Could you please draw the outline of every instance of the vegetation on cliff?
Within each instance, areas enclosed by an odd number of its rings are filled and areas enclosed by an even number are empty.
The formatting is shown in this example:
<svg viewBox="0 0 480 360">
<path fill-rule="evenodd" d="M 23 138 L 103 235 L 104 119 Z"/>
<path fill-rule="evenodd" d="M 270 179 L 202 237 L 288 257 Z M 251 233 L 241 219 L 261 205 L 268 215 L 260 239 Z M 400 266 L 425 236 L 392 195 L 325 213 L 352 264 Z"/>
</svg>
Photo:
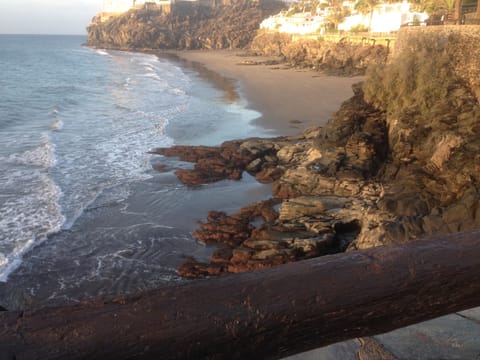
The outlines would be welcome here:
<svg viewBox="0 0 480 360">
<path fill-rule="evenodd" d="M 272 2 L 241 0 L 233 0 L 230 5 L 221 5 L 214 7 L 203 6 L 196 2 L 182 2 L 173 4 L 171 11 L 166 11 L 160 7 L 149 9 L 133 10 L 104 22 L 96 18 L 87 29 L 88 35 L 87 45 L 99 47 L 127 49 L 209 49 L 242 48 L 251 42 L 262 20 L 270 15 L 279 11 L 283 5 L 279 2 Z"/>
</svg>

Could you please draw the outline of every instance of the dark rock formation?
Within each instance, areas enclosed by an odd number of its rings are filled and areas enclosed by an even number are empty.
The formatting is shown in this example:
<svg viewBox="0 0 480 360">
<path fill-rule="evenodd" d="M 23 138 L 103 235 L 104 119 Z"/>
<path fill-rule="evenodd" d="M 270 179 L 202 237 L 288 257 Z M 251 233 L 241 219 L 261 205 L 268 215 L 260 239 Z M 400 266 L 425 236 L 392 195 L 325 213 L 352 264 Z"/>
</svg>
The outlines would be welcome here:
<svg viewBox="0 0 480 360">
<path fill-rule="evenodd" d="M 172 157 L 176 157 L 184 161 L 195 162 L 195 168 L 191 170 L 183 169 L 178 169 L 175 173 L 183 183 L 190 185 L 199 185 L 203 183 L 210 183 L 225 179 L 237 180 L 241 178 L 242 173 L 250 162 L 254 159 L 254 155 L 238 149 L 238 143 L 234 142 L 225 143 L 220 147 L 211 147 L 199 146 L 195 147 L 181 146 L 176 146 L 169 148 L 157 148 L 152 152 L 155 153 Z"/>
<path fill-rule="evenodd" d="M 230 5 L 204 6 L 197 2 L 178 2 L 172 5 L 171 11 L 165 11 L 161 7 L 137 10 L 132 10 L 122 15 L 114 17 L 104 22 L 100 21 L 100 17 L 94 18 L 91 25 L 87 28 L 88 35 L 87 46 L 124 49 L 209 49 L 242 48 L 249 44 L 255 35 L 261 21 L 270 15 L 278 12 L 284 5 L 280 2 L 266 1 L 232 0 Z"/>
<path fill-rule="evenodd" d="M 258 55 L 280 56 L 288 63 L 294 66 L 313 68 L 330 74 L 346 76 L 360 75 L 364 74 L 368 66 L 374 65 L 385 64 L 389 53 L 389 49 L 382 45 L 365 45 L 357 43 L 349 43 L 345 41 L 333 42 L 321 40 L 301 40 L 293 41 L 291 34 L 265 32 L 260 30 L 253 40 L 249 48 L 254 53 Z"/>
<path fill-rule="evenodd" d="M 226 178 L 238 178 L 244 170 L 264 181 L 272 181 L 274 199 L 242 209 L 237 215 L 213 212 L 194 235 L 201 241 L 219 246 L 209 264 L 200 264 L 192 260 L 181 267 L 179 273 L 191 277 L 251 270 L 329 253 L 409 241 L 429 235 L 469 230 L 480 227 L 480 107 L 473 85 L 480 76 L 478 71 L 460 76 L 458 67 L 478 68 L 456 61 L 455 44 L 445 41 L 445 33 L 439 33 L 419 34 L 386 65 L 371 71 L 364 85 L 354 87 L 354 97 L 346 101 L 323 129 L 309 129 L 300 136 L 271 139 L 251 139 L 225 143 L 219 149 L 182 147 L 183 159 L 196 162 L 195 169 L 188 171 L 194 176 L 183 177 L 196 184 L 217 178 L 220 172 Z M 158 152 L 169 156 L 167 149 Z"/>
</svg>

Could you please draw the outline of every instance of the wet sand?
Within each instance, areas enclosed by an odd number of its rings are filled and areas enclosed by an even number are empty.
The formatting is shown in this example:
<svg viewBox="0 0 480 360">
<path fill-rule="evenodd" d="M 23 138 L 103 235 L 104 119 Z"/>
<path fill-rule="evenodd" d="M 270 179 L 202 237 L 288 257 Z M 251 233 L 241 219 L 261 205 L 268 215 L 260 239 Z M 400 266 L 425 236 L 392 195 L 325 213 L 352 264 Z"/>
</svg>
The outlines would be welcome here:
<svg viewBox="0 0 480 360">
<path fill-rule="evenodd" d="M 266 65 L 265 61 L 277 59 L 264 57 L 250 56 L 241 51 L 219 50 L 217 51 L 176 51 L 171 53 L 181 59 L 204 67 L 225 77 L 237 80 L 239 90 L 248 103 L 248 107 L 263 114 L 255 124 L 267 129 L 271 129 L 280 135 L 291 135 L 296 134 L 306 128 L 325 124 L 333 113 L 337 110 L 342 102 L 353 95 L 352 85 L 363 80 L 364 76 L 350 77 L 329 76 L 313 70 L 291 68 L 283 64 Z"/>
</svg>

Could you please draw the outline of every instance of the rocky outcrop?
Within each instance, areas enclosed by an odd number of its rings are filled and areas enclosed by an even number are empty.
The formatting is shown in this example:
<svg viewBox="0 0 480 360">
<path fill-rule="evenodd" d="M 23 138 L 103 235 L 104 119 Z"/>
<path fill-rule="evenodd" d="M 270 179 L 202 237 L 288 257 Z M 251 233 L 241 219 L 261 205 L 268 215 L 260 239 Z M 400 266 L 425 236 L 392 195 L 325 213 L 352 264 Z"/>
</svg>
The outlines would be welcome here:
<svg viewBox="0 0 480 360">
<path fill-rule="evenodd" d="M 162 7 L 133 10 L 104 22 L 97 16 L 87 29 L 88 35 L 87 45 L 98 47 L 124 49 L 209 49 L 242 48 L 251 42 L 262 20 L 270 15 L 278 12 L 284 5 L 280 2 L 266 1 L 232 0 L 231 4 L 215 6 L 203 6 L 198 2 L 178 2 L 172 5 L 171 11 L 165 11 Z"/>
<path fill-rule="evenodd" d="M 256 176 L 258 181 L 265 182 L 270 182 L 277 178 L 281 175 L 281 170 L 277 165 L 276 159 L 274 155 L 282 142 L 282 138 L 277 138 L 275 143 L 269 140 L 257 139 L 251 139 L 247 142 L 237 141 L 224 142 L 220 147 L 192 146 L 175 146 L 168 148 L 158 148 L 152 151 L 151 153 L 172 157 L 176 157 L 183 161 L 194 162 L 195 164 L 194 169 L 178 169 L 174 172 L 184 184 L 191 185 L 197 185 L 214 182 L 225 179 L 236 180 L 240 179 L 244 171 L 248 171 L 252 175 Z"/>
<path fill-rule="evenodd" d="M 356 43 L 350 43 L 346 41 L 333 42 L 321 40 L 293 40 L 293 36 L 289 34 L 259 31 L 253 40 L 249 48 L 253 53 L 258 55 L 281 56 L 285 61 L 293 66 L 313 68 L 330 74 L 346 76 L 361 75 L 365 74 L 367 67 L 374 65 L 385 64 L 387 60 L 389 49 L 382 45 L 367 45 Z"/>
<path fill-rule="evenodd" d="M 196 162 L 195 169 L 181 171 L 193 176 L 180 176 L 181 180 L 195 178 L 194 184 L 209 181 L 225 168 L 225 178 L 238 178 L 244 170 L 266 182 L 273 182 L 273 199 L 241 209 L 239 213 L 230 215 L 213 211 L 194 234 L 200 241 L 219 247 L 209 263 L 199 263 L 192 259 L 178 270 L 184 276 L 193 277 L 251 270 L 335 252 L 410 241 L 424 236 L 462 231 L 480 227 L 480 106 L 473 87 L 459 68 L 469 64 L 455 62 L 451 43 L 446 41 L 443 31 L 436 35 L 419 33 L 408 47 L 397 53 L 389 64 L 372 70 L 363 86 L 354 86 L 354 97 L 345 102 L 324 128 L 310 129 L 298 136 L 269 139 L 250 139 L 225 143 L 220 148 L 182 147 L 182 153 L 194 153 L 181 158 Z M 170 155 L 167 150 L 160 150 L 161 154 Z M 473 82 L 480 74 L 474 73 Z M 204 167 L 209 162 L 213 167 Z"/>
</svg>

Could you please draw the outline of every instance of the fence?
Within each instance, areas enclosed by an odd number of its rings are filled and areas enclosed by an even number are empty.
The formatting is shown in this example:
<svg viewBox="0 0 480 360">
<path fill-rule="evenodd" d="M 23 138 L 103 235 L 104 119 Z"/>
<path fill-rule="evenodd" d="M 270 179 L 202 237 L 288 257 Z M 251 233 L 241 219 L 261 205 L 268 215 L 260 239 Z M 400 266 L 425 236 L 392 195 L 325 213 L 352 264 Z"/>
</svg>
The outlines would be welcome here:
<svg viewBox="0 0 480 360">
<path fill-rule="evenodd" d="M 361 33 L 355 34 L 351 33 L 341 34 L 325 34 L 316 33 L 303 35 L 293 34 L 292 37 L 292 41 L 307 40 L 323 40 L 331 42 L 343 42 L 366 45 L 383 45 L 389 47 L 394 46 L 396 35 L 389 33 L 378 33 L 374 34 L 366 33 Z"/>
</svg>

